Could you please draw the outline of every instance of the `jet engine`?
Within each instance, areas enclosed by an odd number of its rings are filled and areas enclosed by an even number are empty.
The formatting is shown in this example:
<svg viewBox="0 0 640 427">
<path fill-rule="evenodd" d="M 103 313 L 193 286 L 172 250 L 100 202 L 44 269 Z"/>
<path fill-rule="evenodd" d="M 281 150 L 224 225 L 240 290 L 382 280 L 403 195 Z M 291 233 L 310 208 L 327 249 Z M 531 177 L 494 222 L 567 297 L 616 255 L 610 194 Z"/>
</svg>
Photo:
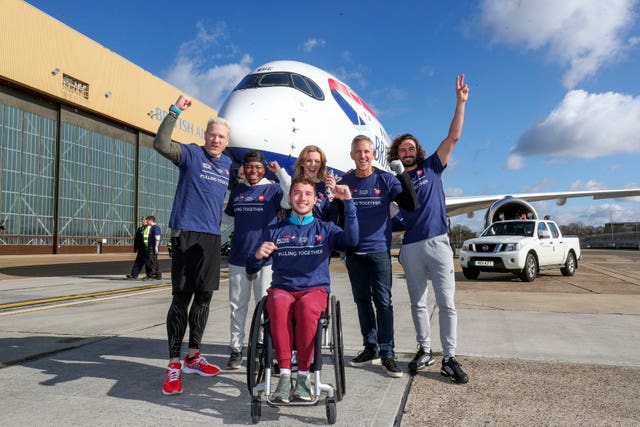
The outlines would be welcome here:
<svg viewBox="0 0 640 427">
<path fill-rule="evenodd" d="M 485 228 L 497 221 L 519 219 L 537 219 L 538 217 L 537 213 L 531 204 L 524 200 L 508 196 L 493 203 L 487 211 L 485 217 Z"/>
</svg>

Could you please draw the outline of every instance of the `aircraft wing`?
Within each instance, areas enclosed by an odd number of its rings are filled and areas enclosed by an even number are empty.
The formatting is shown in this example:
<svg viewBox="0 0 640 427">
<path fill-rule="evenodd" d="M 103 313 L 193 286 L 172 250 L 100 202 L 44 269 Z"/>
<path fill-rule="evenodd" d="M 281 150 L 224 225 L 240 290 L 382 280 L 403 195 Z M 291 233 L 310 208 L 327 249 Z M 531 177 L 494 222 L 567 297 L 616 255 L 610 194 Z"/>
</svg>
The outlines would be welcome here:
<svg viewBox="0 0 640 427">
<path fill-rule="evenodd" d="M 508 198 L 520 199 L 530 201 L 557 200 L 557 204 L 561 206 L 565 204 L 568 198 L 587 197 L 591 197 L 595 200 L 601 199 L 640 196 L 640 188 L 634 189 L 605 190 L 587 191 L 554 192 L 493 195 L 462 197 L 446 197 L 446 210 L 449 217 L 463 214 L 472 215 L 474 211 L 488 208 L 497 201 Z"/>
</svg>

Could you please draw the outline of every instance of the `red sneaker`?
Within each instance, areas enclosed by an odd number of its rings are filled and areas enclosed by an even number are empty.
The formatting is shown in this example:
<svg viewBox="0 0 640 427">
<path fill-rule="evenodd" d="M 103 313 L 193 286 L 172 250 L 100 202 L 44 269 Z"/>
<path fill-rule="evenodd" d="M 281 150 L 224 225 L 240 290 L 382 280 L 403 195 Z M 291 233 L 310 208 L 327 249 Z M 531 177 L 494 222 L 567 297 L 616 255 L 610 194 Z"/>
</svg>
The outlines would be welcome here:
<svg viewBox="0 0 640 427">
<path fill-rule="evenodd" d="M 209 363 L 205 358 L 200 355 L 200 352 L 197 352 L 191 361 L 187 356 L 185 359 L 182 371 L 186 374 L 190 374 L 194 373 L 198 374 L 202 376 L 212 376 L 217 375 L 220 371 L 219 367 L 215 365 Z"/>
<path fill-rule="evenodd" d="M 167 369 L 165 381 L 163 387 L 162 393 L 165 395 L 181 394 L 183 390 L 181 379 L 181 363 L 170 363 Z"/>
</svg>

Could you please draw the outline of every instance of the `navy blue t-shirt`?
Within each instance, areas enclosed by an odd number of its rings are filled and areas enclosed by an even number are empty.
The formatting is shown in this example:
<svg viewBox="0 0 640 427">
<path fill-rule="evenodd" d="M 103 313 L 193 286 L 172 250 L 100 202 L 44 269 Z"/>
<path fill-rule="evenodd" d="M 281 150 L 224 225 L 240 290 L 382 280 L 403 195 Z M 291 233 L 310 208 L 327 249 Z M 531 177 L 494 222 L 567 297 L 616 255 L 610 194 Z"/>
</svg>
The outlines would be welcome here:
<svg viewBox="0 0 640 427">
<path fill-rule="evenodd" d="M 357 214 L 359 225 L 359 245 L 351 252 L 366 253 L 372 253 L 389 251 L 391 246 L 391 230 L 390 205 L 402 192 L 402 185 L 395 175 L 375 168 L 369 177 L 361 178 L 357 177 L 354 172 L 343 175 L 340 184 L 348 185 L 357 209 Z"/>
<path fill-rule="evenodd" d="M 265 229 L 269 226 L 278 222 L 277 216 L 283 195 L 282 190 L 278 184 L 259 184 L 251 186 L 244 184 L 237 185 L 231 192 L 225 211 L 227 215 L 234 217 L 234 231 L 232 244 L 228 260 L 229 264 L 240 266 L 245 266 L 247 257 L 255 250 Z"/>
<path fill-rule="evenodd" d="M 196 144 L 180 145 L 182 151 L 181 160 L 178 165 L 180 173 L 169 223 L 171 229 L 182 229 L 219 235 L 224 198 L 229 182 L 231 163 L 231 159 L 223 154 L 217 159 L 207 153 L 203 147 Z"/>
<path fill-rule="evenodd" d="M 403 238 L 403 244 L 413 243 L 422 240 L 448 233 L 445 196 L 441 176 L 447 165 L 442 165 L 436 152 L 418 164 L 416 169 L 408 172 L 417 196 L 418 204 L 415 210 L 411 212 L 401 209 L 405 227 L 405 232 Z"/>
<path fill-rule="evenodd" d="M 355 207 L 352 200 L 348 200 L 344 202 L 345 212 L 345 225 L 344 230 L 331 222 L 321 220 L 310 215 L 303 224 L 294 224 L 298 217 L 289 217 L 268 228 L 264 233 L 260 242 L 253 251 L 254 255 L 247 258 L 246 271 L 250 274 L 258 270 L 269 261 L 255 259 L 255 251 L 262 242 L 269 241 L 274 242 L 278 248 L 271 256 L 273 263 L 272 287 L 293 291 L 299 291 L 322 286 L 329 292 L 330 282 L 329 260 L 333 249 L 343 251 L 357 244 L 358 240 L 358 223 L 355 212 Z"/>
</svg>

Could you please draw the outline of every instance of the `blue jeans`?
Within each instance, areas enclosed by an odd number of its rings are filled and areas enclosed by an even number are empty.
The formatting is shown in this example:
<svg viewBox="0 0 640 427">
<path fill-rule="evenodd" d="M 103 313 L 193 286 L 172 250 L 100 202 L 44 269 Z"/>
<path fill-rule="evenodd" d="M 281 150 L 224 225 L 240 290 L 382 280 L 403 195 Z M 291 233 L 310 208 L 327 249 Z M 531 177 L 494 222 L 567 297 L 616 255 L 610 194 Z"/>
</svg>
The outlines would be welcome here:
<svg viewBox="0 0 640 427">
<path fill-rule="evenodd" d="M 391 298 L 391 287 L 392 281 L 390 252 L 379 252 L 368 254 L 346 254 L 346 264 L 351 284 L 354 300 L 357 306 L 359 321 L 364 347 L 379 352 L 380 357 L 394 357 L 394 332 L 393 325 L 394 319 Z"/>
</svg>

